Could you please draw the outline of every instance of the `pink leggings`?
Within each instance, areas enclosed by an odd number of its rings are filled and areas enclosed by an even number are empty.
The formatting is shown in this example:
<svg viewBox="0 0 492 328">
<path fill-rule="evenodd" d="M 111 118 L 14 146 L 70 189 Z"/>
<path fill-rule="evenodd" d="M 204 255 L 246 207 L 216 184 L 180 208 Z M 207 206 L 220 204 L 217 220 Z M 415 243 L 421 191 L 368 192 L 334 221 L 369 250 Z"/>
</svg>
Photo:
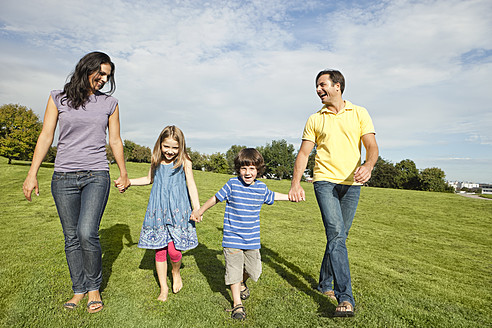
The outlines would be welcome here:
<svg viewBox="0 0 492 328">
<path fill-rule="evenodd" d="M 178 250 L 176 250 L 176 249 L 173 242 L 171 241 L 168 245 L 167 247 L 160 249 L 156 250 L 155 255 L 155 261 L 158 262 L 165 262 L 167 258 L 167 253 L 169 250 L 169 256 L 172 262 L 178 262 L 180 261 L 182 257 L 182 253 Z"/>
</svg>

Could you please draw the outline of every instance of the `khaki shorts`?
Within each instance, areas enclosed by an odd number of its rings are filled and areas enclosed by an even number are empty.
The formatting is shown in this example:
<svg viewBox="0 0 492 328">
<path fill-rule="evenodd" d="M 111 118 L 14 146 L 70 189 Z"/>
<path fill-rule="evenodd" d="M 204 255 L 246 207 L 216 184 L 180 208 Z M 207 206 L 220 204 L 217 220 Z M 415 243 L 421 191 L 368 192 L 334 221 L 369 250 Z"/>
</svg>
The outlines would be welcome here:
<svg viewBox="0 0 492 328">
<path fill-rule="evenodd" d="M 250 278 L 257 282 L 262 272 L 261 257 L 259 249 L 245 250 L 230 248 L 224 248 L 223 251 L 225 259 L 225 267 L 226 271 L 225 276 L 225 284 L 230 285 L 241 282 L 243 279 L 243 272 L 246 272 Z"/>
</svg>

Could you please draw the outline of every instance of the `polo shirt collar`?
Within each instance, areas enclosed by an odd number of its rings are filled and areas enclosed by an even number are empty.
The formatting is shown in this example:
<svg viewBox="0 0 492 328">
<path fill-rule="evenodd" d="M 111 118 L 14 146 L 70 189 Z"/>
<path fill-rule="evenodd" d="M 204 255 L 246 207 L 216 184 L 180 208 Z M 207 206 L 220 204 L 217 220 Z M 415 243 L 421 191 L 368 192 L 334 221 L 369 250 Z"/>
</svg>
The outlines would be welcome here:
<svg viewBox="0 0 492 328">
<path fill-rule="evenodd" d="M 343 100 L 345 101 L 345 105 L 343 109 L 339 112 L 336 115 L 341 114 L 346 111 L 350 111 L 354 109 L 354 105 L 349 101 L 347 100 Z M 327 108 L 325 104 L 321 109 L 320 112 L 321 113 L 330 113 L 335 114 L 335 113 Z"/>
</svg>

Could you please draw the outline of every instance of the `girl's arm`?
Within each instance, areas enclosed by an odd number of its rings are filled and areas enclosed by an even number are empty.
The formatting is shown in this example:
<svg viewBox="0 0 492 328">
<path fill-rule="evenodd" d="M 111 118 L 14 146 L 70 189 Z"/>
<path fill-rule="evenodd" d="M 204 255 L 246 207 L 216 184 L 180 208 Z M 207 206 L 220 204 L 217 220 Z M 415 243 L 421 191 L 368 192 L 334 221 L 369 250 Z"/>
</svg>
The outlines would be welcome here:
<svg viewBox="0 0 492 328">
<path fill-rule="evenodd" d="M 134 179 L 129 179 L 130 185 L 127 187 L 132 186 L 140 186 L 147 185 L 151 184 L 151 170 L 150 168 L 147 176 L 146 176 Z"/>
<path fill-rule="evenodd" d="M 203 215 L 208 209 L 212 207 L 220 201 L 214 195 L 203 204 L 198 211 L 197 215 L 191 218 L 193 221 L 200 222 L 202 219 Z"/>
<path fill-rule="evenodd" d="M 118 104 L 115 110 L 109 118 L 108 124 L 109 140 L 109 144 L 111 148 L 116 162 L 120 171 L 120 175 L 117 180 L 114 181 L 116 186 L 119 188 L 120 192 L 124 192 L 128 188 L 130 184 L 125 164 L 123 149 L 123 145 L 120 134 L 119 108 Z M 120 186 L 124 188 L 118 187 Z"/>
<path fill-rule="evenodd" d="M 192 168 L 192 161 L 186 158 L 183 164 L 184 168 L 188 190 L 193 210 L 193 212 L 190 219 L 197 222 L 201 222 L 201 216 L 198 216 L 198 211 L 200 207 L 199 197 L 198 192 L 194 178 Z"/>
<path fill-rule="evenodd" d="M 47 105 L 44 117 L 42 130 L 38 138 L 33 157 L 30 169 L 23 185 L 23 191 L 25 196 L 28 201 L 31 201 L 31 195 L 34 188 L 36 195 L 39 195 L 39 188 L 37 179 L 37 175 L 39 168 L 49 149 L 53 141 L 58 118 L 58 110 L 51 96 L 50 95 Z"/>
</svg>

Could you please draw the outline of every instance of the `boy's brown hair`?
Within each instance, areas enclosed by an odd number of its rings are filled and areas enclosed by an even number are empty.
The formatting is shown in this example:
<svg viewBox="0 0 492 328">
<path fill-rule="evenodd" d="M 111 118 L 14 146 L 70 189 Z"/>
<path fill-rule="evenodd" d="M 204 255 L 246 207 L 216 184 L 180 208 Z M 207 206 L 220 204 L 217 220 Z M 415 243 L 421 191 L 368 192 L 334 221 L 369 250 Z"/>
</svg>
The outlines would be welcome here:
<svg viewBox="0 0 492 328">
<path fill-rule="evenodd" d="M 244 166 L 250 166 L 252 165 L 256 167 L 259 177 L 263 174 L 265 170 L 265 166 L 264 159 L 260 152 L 254 148 L 243 148 L 237 155 L 234 160 L 234 166 L 236 174 L 238 174 L 241 167 Z"/>
</svg>

